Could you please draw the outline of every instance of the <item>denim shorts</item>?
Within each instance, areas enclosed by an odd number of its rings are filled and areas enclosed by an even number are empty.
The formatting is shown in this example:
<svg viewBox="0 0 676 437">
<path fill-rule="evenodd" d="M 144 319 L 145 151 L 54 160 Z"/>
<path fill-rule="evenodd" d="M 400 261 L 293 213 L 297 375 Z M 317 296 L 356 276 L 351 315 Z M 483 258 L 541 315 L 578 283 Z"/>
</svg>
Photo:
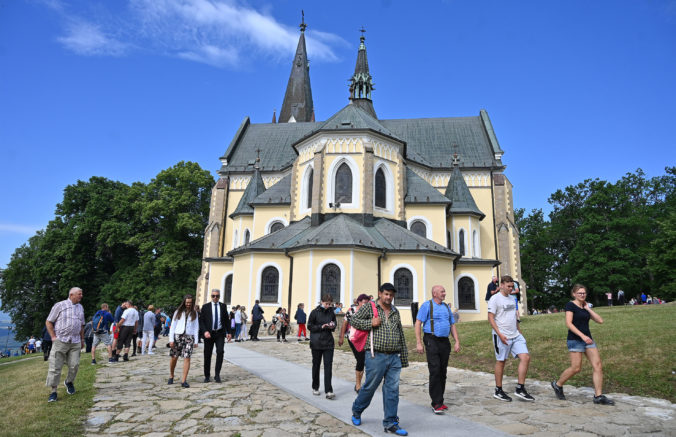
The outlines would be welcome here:
<svg viewBox="0 0 676 437">
<path fill-rule="evenodd" d="M 569 352 L 579 352 L 583 353 L 586 349 L 591 348 L 595 348 L 597 347 L 595 343 L 587 344 L 584 341 L 580 340 L 567 340 L 567 344 Z"/>
</svg>

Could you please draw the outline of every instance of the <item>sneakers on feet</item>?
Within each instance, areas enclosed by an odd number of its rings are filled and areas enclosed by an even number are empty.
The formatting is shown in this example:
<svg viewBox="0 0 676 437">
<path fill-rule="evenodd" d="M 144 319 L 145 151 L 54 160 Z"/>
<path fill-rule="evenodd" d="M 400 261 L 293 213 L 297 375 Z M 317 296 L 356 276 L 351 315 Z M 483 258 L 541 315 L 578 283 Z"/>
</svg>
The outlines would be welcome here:
<svg viewBox="0 0 676 437">
<path fill-rule="evenodd" d="M 93 365 L 97 364 L 95 359 L 92 359 L 91 364 Z"/>
<path fill-rule="evenodd" d="M 512 398 L 507 395 L 503 390 L 502 388 L 496 388 L 493 397 L 501 401 L 507 402 L 511 402 Z"/>
<path fill-rule="evenodd" d="M 559 400 L 564 400 L 566 399 L 564 393 L 563 387 L 559 387 L 556 383 L 556 381 L 552 381 L 551 384 L 556 396 Z"/>
<path fill-rule="evenodd" d="M 516 388 L 514 395 L 518 397 L 525 401 L 532 402 L 534 401 L 534 397 L 533 397 L 526 391 L 525 387 L 521 388 Z"/>
<path fill-rule="evenodd" d="M 108 361 L 110 363 L 114 363 L 114 359 L 113 358 L 109 358 Z"/>
<path fill-rule="evenodd" d="M 333 392 L 329 392 L 327 393 L 326 394 L 326 398 L 331 400 L 335 398 L 335 394 Z"/>
<path fill-rule="evenodd" d="M 128 354 L 124 354 L 123 357 L 123 361 L 128 362 L 126 361 L 130 361 L 129 360 Z"/>
<path fill-rule="evenodd" d="M 57 401 L 57 394 L 56 392 L 52 392 L 49 396 L 48 398 L 48 402 L 53 402 Z"/>
<path fill-rule="evenodd" d="M 74 386 L 72 382 L 65 382 L 64 380 L 64 386 L 65 384 L 67 394 L 71 395 L 75 394 L 76 391 Z"/>
<path fill-rule="evenodd" d="M 594 396 L 593 400 L 594 404 L 607 405 L 615 405 L 615 402 L 612 400 L 607 398 L 606 396 L 602 394 L 603 395 L 598 396 Z"/>
<path fill-rule="evenodd" d="M 443 414 L 444 412 L 444 408 L 443 410 L 442 405 L 433 405 L 432 408 L 434 413 L 437 414 Z"/>
<path fill-rule="evenodd" d="M 214 377 L 214 381 L 217 383 L 221 383 L 221 379 L 219 375 L 217 375 Z"/>
<path fill-rule="evenodd" d="M 181 387 L 185 388 L 189 388 L 191 386 L 186 382 L 188 381 L 181 383 Z"/>
<path fill-rule="evenodd" d="M 408 432 L 399 426 L 398 423 L 395 423 L 389 427 L 385 427 L 384 430 L 387 433 L 393 433 L 397 435 L 406 436 L 408 435 Z"/>
<path fill-rule="evenodd" d="M 203 381 L 205 383 L 209 383 L 211 381 L 210 377 L 205 377 Z"/>
<path fill-rule="evenodd" d="M 155 353 L 151 351 L 147 352 L 147 355 L 154 355 Z"/>
<path fill-rule="evenodd" d="M 361 424 L 361 420 L 360 416 L 357 416 L 353 413 L 352 417 L 351 415 L 351 420 L 353 424 L 353 425 L 358 426 L 362 425 Z"/>
<path fill-rule="evenodd" d="M 318 390 L 313 389 L 313 395 L 318 396 L 320 395 L 320 391 Z"/>
<path fill-rule="evenodd" d="M 173 377 L 168 379 L 168 383 L 166 384 L 171 385 L 174 383 L 174 379 Z"/>
</svg>

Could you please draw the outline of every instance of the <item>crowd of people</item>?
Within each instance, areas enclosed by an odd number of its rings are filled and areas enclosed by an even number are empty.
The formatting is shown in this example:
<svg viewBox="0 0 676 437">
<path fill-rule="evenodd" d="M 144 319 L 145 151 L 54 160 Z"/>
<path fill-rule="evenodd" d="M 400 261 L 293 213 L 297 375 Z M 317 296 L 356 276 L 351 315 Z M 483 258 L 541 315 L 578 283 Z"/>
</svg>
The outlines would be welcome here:
<svg viewBox="0 0 676 437">
<path fill-rule="evenodd" d="M 211 361 L 215 346 L 216 352 L 213 381 L 220 384 L 225 342 L 233 341 L 257 341 L 261 322 L 266 326 L 264 311 L 257 299 L 251 311 L 251 329 L 246 329 L 248 317 L 245 307 L 236 305 L 229 312 L 218 289 L 211 290 L 211 301 L 199 308 L 192 295 L 185 295 L 171 318 L 151 304 L 142 312 L 128 300 L 120 304 L 112 315 L 106 303 L 86 322 L 81 302 L 83 291 L 74 286 L 66 300 L 56 303 L 47 318 L 41 341 L 31 337 L 25 347 L 36 352 L 43 350 L 49 363 L 46 385 L 52 388 L 48 401 L 55 402 L 63 365 L 69 370 L 64 382 L 68 394 L 75 394 L 74 380 L 77 374 L 81 349 L 88 345 L 86 352 L 92 353 L 92 364 L 96 364 L 96 347 L 102 343 L 106 347 L 109 362 L 128 361 L 130 356 L 152 354 L 159 337 L 167 330 L 170 362 L 168 384 L 174 384 L 175 372 L 179 358 L 183 358 L 179 381 L 182 387 L 189 387 L 188 378 L 191 356 L 202 340 L 204 351 L 204 383 L 212 382 Z M 352 405 L 352 424 L 360 426 L 362 413 L 368 408 L 377 388 L 382 384 L 385 431 L 407 436 L 407 431 L 399 425 L 398 410 L 400 371 L 408 365 L 408 353 L 400 314 L 393 302 L 397 290 L 391 283 L 380 285 L 377 299 L 365 294 L 359 295 L 347 310 L 338 337 L 339 347 L 347 341 L 355 359 L 355 399 Z M 487 291 L 488 319 L 491 329 L 495 358 L 493 398 L 505 402 L 513 401 L 503 387 L 503 374 L 506 361 L 510 355 L 519 360 L 514 396 L 529 402 L 536 401 L 525 387 L 530 358 L 527 344 L 520 327 L 517 284 L 510 276 L 494 278 Z M 435 285 L 431 289 L 432 299 L 423 302 L 415 317 L 416 353 L 426 354 L 429 377 L 430 406 L 435 414 L 442 414 L 448 409 L 444 402 L 448 362 L 452 350 L 457 354 L 460 350 L 460 341 L 453 310 L 445 303 L 446 291 L 443 286 Z M 595 404 L 614 405 L 603 393 L 603 373 L 600 355 L 589 328 L 589 320 L 602 324 L 603 320 L 586 301 L 588 288 L 576 283 L 571 292 L 572 300 L 564 307 L 570 365 L 551 385 L 557 399 L 565 399 L 563 386 L 571 377 L 580 372 L 584 355 L 591 364 Z M 298 326 L 297 341 L 308 341 L 312 357 L 311 388 L 314 395 L 320 395 L 320 371 L 323 365 L 323 386 L 326 399 L 335 399 L 332 383 L 332 366 L 335 347 L 334 332 L 338 329 L 336 314 L 343 313 L 342 305 L 333 303 L 332 295 L 326 294 L 308 316 L 302 303 L 298 305 L 294 318 Z M 272 318 L 278 341 L 285 342 L 290 319 L 285 308 L 279 307 Z"/>
</svg>

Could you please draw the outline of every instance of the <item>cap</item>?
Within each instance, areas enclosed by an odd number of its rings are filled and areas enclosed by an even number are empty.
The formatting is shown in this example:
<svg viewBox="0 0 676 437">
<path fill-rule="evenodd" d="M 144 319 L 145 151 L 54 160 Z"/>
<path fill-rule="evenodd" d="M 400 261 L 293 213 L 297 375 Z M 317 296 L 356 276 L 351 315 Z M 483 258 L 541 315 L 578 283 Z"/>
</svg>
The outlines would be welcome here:
<svg viewBox="0 0 676 437">
<path fill-rule="evenodd" d="M 384 291 L 387 290 L 392 291 L 396 293 L 396 290 L 392 283 L 385 283 L 381 285 L 379 289 L 380 291 Z"/>
</svg>

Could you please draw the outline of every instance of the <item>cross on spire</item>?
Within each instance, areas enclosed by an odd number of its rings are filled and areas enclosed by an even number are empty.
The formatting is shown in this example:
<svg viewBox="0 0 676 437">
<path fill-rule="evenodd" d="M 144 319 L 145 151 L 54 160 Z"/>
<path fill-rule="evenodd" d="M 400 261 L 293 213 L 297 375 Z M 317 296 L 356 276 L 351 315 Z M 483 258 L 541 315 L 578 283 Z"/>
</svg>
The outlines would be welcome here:
<svg viewBox="0 0 676 437">
<path fill-rule="evenodd" d="M 458 151 L 458 145 L 456 144 L 453 145 L 454 152 L 452 156 L 452 165 L 454 166 L 458 166 L 460 162 Z"/>
<path fill-rule="evenodd" d="M 302 21 L 299 27 L 302 33 L 303 32 L 304 32 L 307 26 L 304 21 L 304 10 L 302 10 Z"/>
</svg>

